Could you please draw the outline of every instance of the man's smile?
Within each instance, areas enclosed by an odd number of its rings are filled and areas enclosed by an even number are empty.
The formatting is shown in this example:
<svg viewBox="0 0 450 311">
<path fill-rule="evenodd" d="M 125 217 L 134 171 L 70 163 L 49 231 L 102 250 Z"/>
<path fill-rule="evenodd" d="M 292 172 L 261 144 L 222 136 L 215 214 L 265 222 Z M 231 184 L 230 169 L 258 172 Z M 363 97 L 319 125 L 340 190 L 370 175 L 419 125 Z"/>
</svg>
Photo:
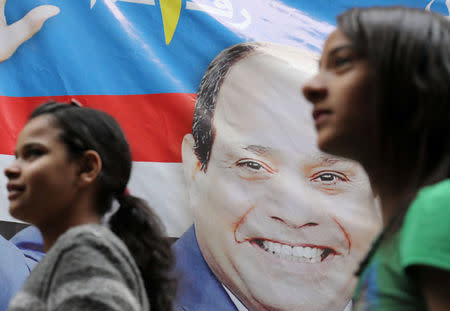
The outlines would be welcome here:
<svg viewBox="0 0 450 311">
<path fill-rule="evenodd" d="M 328 256 L 333 255 L 342 255 L 330 247 L 318 245 L 308 244 L 298 245 L 292 246 L 287 244 L 271 241 L 264 239 L 256 238 L 248 241 L 248 242 L 259 247 L 265 251 L 280 258 L 295 262 L 316 263 L 324 261 Z"/>
</svg>

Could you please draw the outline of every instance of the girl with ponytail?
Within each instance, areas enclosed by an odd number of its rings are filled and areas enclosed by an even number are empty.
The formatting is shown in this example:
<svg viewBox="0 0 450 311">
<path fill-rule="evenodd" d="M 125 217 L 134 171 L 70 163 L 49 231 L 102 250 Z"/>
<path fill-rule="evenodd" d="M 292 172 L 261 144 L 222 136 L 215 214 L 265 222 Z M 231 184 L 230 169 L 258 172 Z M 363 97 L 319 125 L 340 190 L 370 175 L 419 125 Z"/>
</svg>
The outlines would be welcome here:
<svg viewBox="0 0 450 311">
<path fill-rule="evenodd" d="M 31 273 L 24 286 L 10 304 L 9 311 L 28 310 L 135 310 L 167 311 L 172 309 L 172 302 L 175 292 L 175 282 L 169 275 L 174 262 L 169 240 L 165 237 L 163 225 L 144 200 L 128 194 L 126 190 L 131 171 L 131 153 L 125 137 L 118 123 L 106 113 L 74 104 L 64 104 L 52 102 L 40 106 L 34 110 L 18 138 L 15 153 L 16 159 L 5 171 L 11 215 L 37 226 L 43 235 L 46 256 Z M 111 209 L 113 201 L 117 201 L 120 208 L 109 218 L 108 226 L 102 226 L 106 215 Z"/>
</svg>

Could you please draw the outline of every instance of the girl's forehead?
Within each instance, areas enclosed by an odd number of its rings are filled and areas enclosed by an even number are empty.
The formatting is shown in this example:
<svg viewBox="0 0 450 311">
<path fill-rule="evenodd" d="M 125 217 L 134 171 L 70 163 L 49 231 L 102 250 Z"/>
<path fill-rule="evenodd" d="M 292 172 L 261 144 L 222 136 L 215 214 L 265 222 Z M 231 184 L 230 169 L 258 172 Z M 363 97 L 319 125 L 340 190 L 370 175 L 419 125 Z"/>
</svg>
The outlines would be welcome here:
<svg viewBox="0 0 450 311">
<path fill-rule="evenodd" d="M 28 121 L 20 133 L 18 140 L 18 144 L 22 139 L 27 139 L 45 136 L 48 136 L 48 138 L 57 138 L 61 130 L 56 127 L 53 117 L 49 115 L 43 115 L 34 118 Z"/>
<path fill-rule="evenodd" d="M 324 47 L 322 54 L 322 58 L 325 56 L 334 48 L 341 45 L 346 45 L 351 44 L 351 42 L 349 38 L 338 28 L 336 30 L 332 32 L 325 42 Z"/>
</svg>

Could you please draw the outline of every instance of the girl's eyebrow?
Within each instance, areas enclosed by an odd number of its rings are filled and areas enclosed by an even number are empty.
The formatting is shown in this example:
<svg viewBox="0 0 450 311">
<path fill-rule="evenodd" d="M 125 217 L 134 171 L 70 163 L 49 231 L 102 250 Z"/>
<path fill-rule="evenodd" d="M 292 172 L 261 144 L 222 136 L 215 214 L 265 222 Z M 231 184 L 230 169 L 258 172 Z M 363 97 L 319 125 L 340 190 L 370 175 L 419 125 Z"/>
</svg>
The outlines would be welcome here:
<svg viewBox="0 0 450 311">
<path fill-rule="evenodd" d="M 21 147 L 22 152 L 23 151 L 27 151 L 29 149 L 33 148 L 37 148 L 37 147 L 41 148 L 44 146 L 41 143 L 37 142 L 29 142 L 25 144 Z M 16 148 L 13 153 L 17 156 L 18 151 Z"/>
<path fill-rule="evenodd" d="M 343 44 L 345 45 L 341 45 L 334 48 L 328 53 L 328 58 L 333 57 L 339 52 L 342 50 L 347 49 L 352 49 L 355 47 L 351 44 Z M 322 63 L 322 56 L 319 61 L 319 67 L 321 67 Z"/>
<path fill-rule="evenodd" d="M 351 44 L 343 44 L 345 45 L 341 45 L 334 48 L 329 52 L 329 56 L 333 56 L 339 52 L 340 51 L 346 49 L 352 49 L 355 47 Z"/>
</svg>

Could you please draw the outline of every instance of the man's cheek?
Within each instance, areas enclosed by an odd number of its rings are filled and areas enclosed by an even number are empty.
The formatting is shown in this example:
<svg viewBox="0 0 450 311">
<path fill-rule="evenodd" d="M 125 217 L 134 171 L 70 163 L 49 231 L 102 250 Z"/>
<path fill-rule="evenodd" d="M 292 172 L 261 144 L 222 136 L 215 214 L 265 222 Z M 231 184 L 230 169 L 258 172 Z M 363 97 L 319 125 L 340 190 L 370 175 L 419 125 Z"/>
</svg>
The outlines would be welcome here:
<svg viewBox="0 0 450 311">
<path fill-rule="evenodd" d="M 336 219 L 346 231 L 351 242 L 352 247 L 351 251 L 353 259 L 359 261 L 368 250 L 375 237 L 379 227 L 377 220 L 369 221 L 368 223 L 367 213 L 361 205 L 357 204 L 349 204 L 347 201 L 347 206 L 352 206 L 347 209 L 342 210 L 338 213 L 334 213 Z M 338 205 L 342 207 L 346 205 Z M 344 202 L 340 204 L 346 204 Z"/>
<path fill-rule="evenodd" d="M 246 197 L 248 194 L 248 190 L 247 181 L 239 177 L 236 173 L 232 168 L 228 168 L 220 171 L 219 174 L 215 174 L 215 178 L 208 184 L 208 187 L 216 188 L 216 194 L 213 199 L 228 200 L 232 196 L 237 198 L 242 197 Z"/>
<path fill-rule="evenodd" d="M 355 195 L 343 198 L 343 200 L 338 205 L 343 207 L 336 214 L 354 233 L 354 235 L 366 237 L 370 244 L 373 235 L 375 235 L 381 227 L 381 219 L 378 215 L 376 203 L 372 196 L 360 195 Z"/>
</svg>

